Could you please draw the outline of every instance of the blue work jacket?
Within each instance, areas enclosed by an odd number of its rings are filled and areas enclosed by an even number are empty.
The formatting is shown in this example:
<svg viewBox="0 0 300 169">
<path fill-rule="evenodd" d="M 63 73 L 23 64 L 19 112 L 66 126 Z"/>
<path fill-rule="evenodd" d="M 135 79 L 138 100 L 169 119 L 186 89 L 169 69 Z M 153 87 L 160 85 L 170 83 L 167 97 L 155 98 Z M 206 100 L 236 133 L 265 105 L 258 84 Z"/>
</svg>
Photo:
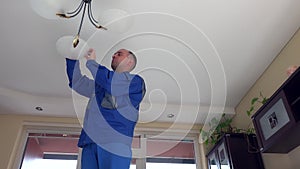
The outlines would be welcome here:
<svg viewBox="0 0 300 169">
<path fill-rule="evenodd" d="M 130 146 L 131 144 L 135 126 L 138 120 L 139 106 L 145 94 L 145 84 L 143 79 L 138 75 L 131 74 L 128 72 L 118 73 L 110 70 L 93 60 L 89 60 L 86 62 L 86 66 L 92 74 L 93 79 L 88 78 L 86 75 L 82 75 L 80 70 L 79 61 L 77 60 L 66 59 L 67 73 L 70 87 L 79 94 L 89 98 L 89 102 L 86 108 L 84 119 L 83 127 L 78 144 L 79 148 L 87 144 L 96 143 L 99 145 L 109 143 L 123 143 Z"/>
</svg>

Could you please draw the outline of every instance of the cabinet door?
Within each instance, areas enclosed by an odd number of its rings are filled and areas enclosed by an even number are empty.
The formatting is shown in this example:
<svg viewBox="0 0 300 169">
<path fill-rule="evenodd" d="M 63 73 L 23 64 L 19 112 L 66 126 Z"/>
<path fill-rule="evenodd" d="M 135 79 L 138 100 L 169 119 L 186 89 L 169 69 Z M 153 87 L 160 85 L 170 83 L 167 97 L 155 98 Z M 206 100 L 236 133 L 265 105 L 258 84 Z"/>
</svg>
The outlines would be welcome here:
<svg viewBox="0 0 300 169">
<path fill-rule="evenodd" d="M 220 168 L 223 169 L 230 169 L 230 165 L 228 155 L 227 150 L 225 146 L 225 142 L 221 143 L 219 147 L 218 146 L 217 151 L 219 159 Z"/>
<path fill-rule="evenodd" d="M 219 169 L 219 166 L 216 154 L 214 151 L 213 153 L 211 153 L 208 157 L 208 169 Z"/>
</svg>

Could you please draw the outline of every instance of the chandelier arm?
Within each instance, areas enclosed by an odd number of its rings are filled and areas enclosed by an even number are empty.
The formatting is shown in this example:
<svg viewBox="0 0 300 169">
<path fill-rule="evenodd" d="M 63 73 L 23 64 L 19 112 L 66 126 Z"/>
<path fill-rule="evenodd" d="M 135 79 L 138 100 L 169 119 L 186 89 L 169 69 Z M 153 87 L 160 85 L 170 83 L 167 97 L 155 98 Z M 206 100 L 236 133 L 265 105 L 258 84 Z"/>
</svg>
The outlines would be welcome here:
<svg viewBox="0 0 300 169">
<path fill-rule="evenodd" d="M 83 6 L 84 2 L 82 0 L 82 2 L 75 11 L 68 13 L 66 14 L 69 14 L 69 18 L 77 16 L 80 12 Z M 71 14 L 73 15 L 70 15 Z"/>
<path fill-rule="evenodd" d="M 81 1 L 81 2 L 77 8 L 76 10 L 75 8 L 75 10 L 71 12 L 67 12 L 67 14 L 71 15 L 78 12 L 79 11 L 80 11 L 83 5 L 84 1 Z"/>
<path fill-rule="evenodd" d="M 90 15 L 88 15 L 90 22 L 97 28 L 101 28 L 103 27 L 99 25 L 93 21 Z"/>
<path fill-rule="evenodd" d="M 96 27 L 98 26 L 97 22 L 95 22 L 90 14 L 91 13 L 88 13 L 88 17 L 91 23 Z M 90 10 L 87 11 L 90 12 Z M 88 9 L 89 9 L 89 8 L 88 7 Z"/>
<path fill-rule="evenodd" d="M 77 35 L 79 36 L 81 31 L 81 29 L 83 22 L 84 17 L 86 8 L 86 4 L 85 2 L 83 9 L 82 17 L 80 23 L 80 24 Z"/>
<path fill-rule="evenodd" d="M 89 19 L 98 24 L 98 21 L 93 17 L 92 8 L 91 6 L 93 5 L 90 3 L 88 5 L 88 15 L 89 15 L 91 19 Z"/>
</svg>

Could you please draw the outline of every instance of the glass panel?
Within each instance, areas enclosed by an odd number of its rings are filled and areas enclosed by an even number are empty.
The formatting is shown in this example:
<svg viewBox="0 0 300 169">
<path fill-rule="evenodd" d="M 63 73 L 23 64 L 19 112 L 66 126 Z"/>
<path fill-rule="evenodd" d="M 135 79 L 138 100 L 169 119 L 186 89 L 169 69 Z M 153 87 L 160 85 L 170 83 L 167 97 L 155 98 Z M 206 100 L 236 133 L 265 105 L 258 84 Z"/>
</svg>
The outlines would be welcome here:
<svg viewBox="0 0 300 169">
<path fill-rule="evenodd" d="M 193 169 L 197 168 L 195 166 L 195 164 L 183 164 L 167 163 L 147 163 L 146 166 L 147 169 Z"/>
<path fill-rule="evenodd" d="M 128 169 L 136 169 L 137 168 L 136 165 L 136 159 L 134 157 L 131 161 L 130 168 Z"/>
<path fill-rule="evenodd" d="M 226 152 L 225 146 L 224 142 L 219 146 L 218 150 L 220 165 L 221 169 L 230 169 L 230 166 L 228 156 Z"/>
<path fill-rule="evenodd" d="M 136 135 L 138 136 L 134 136 L 133 139 L 132 144 L 132 148 L 141 148 L 141 135 Z"/>
<path fill-rule="evenodd" d="M 174 140 L 160 139 L 153 139 L 149 138 L 151 139 L 147 139 L 147 151 L 146 168 L 149 169 L 159 168 L 162 169 L 171 169 L 169 168 L 176 169 L 178 168 L 183 169 L 196 169 L 195 157 L 194 146 L 194 142 L 189 140 L 181 141 Z"/>
<path fill-rule="evenodd" d="M 22 169 L 26 168 L 27 169 L 60 169 L 76 169 L 77 164 L 77 160 L 61 160 L 45 159 L 41 159 L 36 161 L 29 166 L 23 166 Z"/>
<path fill-rule="evenodd" d="M 208 165 L 209 167 L 207 168 L 212 169 L 218 169 L 217 161 L 216 158 L 216 154 L 215 153 L 211 154 L 208 158 Z"/>
<path fill-rule="evenodd" d="M 78 152 L 77 142 L 78 142 L 79 135 L 59 134 L 32 133 L 30 133 L 28 137 L 23 157 L 22 163 L 20 169 L 41 169 L 39 168 L 48 169 L 76 169 Z"/>
</svg>

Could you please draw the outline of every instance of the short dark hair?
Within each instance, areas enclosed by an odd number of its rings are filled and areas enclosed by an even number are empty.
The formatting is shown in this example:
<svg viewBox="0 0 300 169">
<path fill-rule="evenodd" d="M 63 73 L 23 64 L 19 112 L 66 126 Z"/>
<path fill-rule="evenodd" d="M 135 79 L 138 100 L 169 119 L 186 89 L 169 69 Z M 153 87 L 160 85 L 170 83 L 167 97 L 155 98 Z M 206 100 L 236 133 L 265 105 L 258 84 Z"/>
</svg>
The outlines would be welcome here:
<svg viewBox="0 0 300 169">
<path fill-rule="evenodd" d="M 137 58 L 135 54 L 131 51 L 128 51 L 129 55 L 131 55 L 134 61 L 134 64 L 132 68 L 130 69 L 133 70 L 136 66 L 137 62 Z"/>
</svg>

